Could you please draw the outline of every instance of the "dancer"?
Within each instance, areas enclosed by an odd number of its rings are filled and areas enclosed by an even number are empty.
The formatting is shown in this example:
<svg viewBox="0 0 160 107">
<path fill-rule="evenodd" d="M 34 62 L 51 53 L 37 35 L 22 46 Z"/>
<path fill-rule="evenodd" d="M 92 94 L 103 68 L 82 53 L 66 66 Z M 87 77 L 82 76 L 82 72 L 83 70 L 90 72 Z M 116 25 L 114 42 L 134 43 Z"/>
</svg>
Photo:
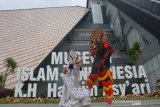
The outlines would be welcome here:
<svg viewBox="0 0 160 107">
<path fill-rule="evenodd" d="M 94 57 L 94 61 L 92 65 L 92 69 L 91 73 L 88 77 L 86 84 L 90 90 L 97 80 L 99 84 L 99 88 L 103 88 L 103 89 L 105 93 L 106 102 L 109 104 L 113 103 L 112 102 L 113 94 L 112 82 L 113 84 L 112 73 L 109 69 L 110 67 L 110 57 L 113 52 L 113 49 L 110 45 L 109 47 L 108 39 L 106 33 L 101 30 L 95 30 L 91 35 L 89 44 L 90 50 L 90 55 Z"/>
<path fill-rule="evenodd" d="M 59 106 L 62 107 L 79 107 L 80 104 L 81 106 L 82 107 L 90 107 L 91 102 L 90 97 L 90 92 L 89 90 L 80 88 L 80 83 L 79 85 L 80 79 L 79 81 L 81 68 L 82 63 L 82 59 L 73 51 L 69 51 L 71 52 L 68 52 L 69 65 L 65 65 L 63 68 L 63 73 L 60 74 L 60 75 L 62 78 L 64 82 L 63 89 L 63 93 L 61 99 L 60 97 L 60 101 Z"/>
</svg>

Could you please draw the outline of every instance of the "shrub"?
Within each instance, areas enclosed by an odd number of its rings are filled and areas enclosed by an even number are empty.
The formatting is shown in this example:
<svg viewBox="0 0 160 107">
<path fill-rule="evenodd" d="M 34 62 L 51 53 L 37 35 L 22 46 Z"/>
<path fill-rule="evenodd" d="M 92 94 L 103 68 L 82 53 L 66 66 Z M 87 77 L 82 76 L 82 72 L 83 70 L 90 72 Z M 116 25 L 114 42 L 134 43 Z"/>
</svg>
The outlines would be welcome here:
<svg viewBox="0 0 160 107">
<path fill-rule="evenodd" d="M 6 89 L 4 88 L 0 90 L 0 98 L 4 98 L 8 96 L 14 96 L 14 90 L 10 89 Z"/>
</svg>

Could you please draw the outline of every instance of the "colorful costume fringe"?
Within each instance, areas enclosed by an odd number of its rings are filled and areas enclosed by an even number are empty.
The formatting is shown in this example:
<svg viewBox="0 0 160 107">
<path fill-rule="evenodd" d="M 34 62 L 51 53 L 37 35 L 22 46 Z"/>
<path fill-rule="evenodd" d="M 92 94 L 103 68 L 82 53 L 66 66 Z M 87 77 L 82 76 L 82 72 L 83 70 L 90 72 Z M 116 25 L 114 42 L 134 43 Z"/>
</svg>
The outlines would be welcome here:
<svg viewBox="0 0 160 107">
<path fill-rule="evenodd" d="M 87 88 L 92 88 L 92 87 L 95 83 L 96 82 L 98 81 L 99 83 L 100 86 L 101 84 L 101 88 L 102 86 L 105 93 L 106 102 L 109 104 L 113 103 L 112 102 L 113 95 L 113 91 L 112 84 L 113 84 L 112 73 L 109 69 L 110 67 L 110 61 L 109 63 L 110 55 L 111 55 L 113 51 L 112 47 L 109 47 L 108 49 L 98 53 L 101 53 L 99 54 L 95 54 L 97 55 L 101 55 L 101 56 L 103 55 L 104 56 L 102 60 L 100 62 L 96 62 L 96 60 L 94 60 L 95 62 L 94 64 L 93 62 L 92 69 L 95 65 L 97 68 L 96 64 L 98 64 L 98 69 L 93 69 L 92 70 L 91 74 L 88 77 L 87 83 L 85 84 L 89 87 Z M 98 71 L 93 71 L 96 70 Z M 97 58 L 99 58 L 98 56 Z"/>
</svg>

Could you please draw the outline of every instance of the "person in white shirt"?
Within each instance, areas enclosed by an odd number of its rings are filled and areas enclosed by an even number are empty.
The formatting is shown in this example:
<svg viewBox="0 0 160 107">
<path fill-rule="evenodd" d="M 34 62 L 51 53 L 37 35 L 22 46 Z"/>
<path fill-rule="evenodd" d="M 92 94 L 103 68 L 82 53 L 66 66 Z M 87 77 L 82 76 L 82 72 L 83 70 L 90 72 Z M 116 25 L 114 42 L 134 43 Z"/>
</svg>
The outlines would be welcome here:
<svg viewBox="0 0 160 107">
<path fill-rule="evenodd" d="M 67 53 L 69 54 L 68 55 L 69 65 L 64 65 L 63 68 L 63 73 L 60 74 L 60 75 L 62 78 L 64 82 L 63 89 L 63 93 L 61 99 L 60 97 L 60 101 L 59 106 L 62 107 L 80 107 L 78 106 L 85 107 L 90 107 L 91 103 L 90 94 L 90 90 L 86 89 L 83 89 L 81 88 L 79 82 L 80 84 L 80 71 L 82 71 L 81 67 L 82 63 L 82 59 L 75 53 L 77 52 L 71 51 Z"/>
</svg>

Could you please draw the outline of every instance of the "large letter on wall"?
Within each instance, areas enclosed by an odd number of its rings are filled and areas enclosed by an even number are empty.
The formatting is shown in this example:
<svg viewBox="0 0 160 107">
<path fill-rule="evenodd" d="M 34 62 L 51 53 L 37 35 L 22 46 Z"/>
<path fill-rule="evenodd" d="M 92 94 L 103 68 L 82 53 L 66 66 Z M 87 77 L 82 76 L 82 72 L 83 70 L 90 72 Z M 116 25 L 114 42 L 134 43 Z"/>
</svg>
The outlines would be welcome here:
<svg viewBox="0 0 160 107">
<path fill-rule="evenodd" d="M 52 56 L 51 60 L 51 64 L 62 64 L 62 60 L 63 56 L 62 58 L 63 54 L 62 52 L 55 53 L 57 52 L 52 52 L 52 54 L 51 58 Z"/>
</svg>

